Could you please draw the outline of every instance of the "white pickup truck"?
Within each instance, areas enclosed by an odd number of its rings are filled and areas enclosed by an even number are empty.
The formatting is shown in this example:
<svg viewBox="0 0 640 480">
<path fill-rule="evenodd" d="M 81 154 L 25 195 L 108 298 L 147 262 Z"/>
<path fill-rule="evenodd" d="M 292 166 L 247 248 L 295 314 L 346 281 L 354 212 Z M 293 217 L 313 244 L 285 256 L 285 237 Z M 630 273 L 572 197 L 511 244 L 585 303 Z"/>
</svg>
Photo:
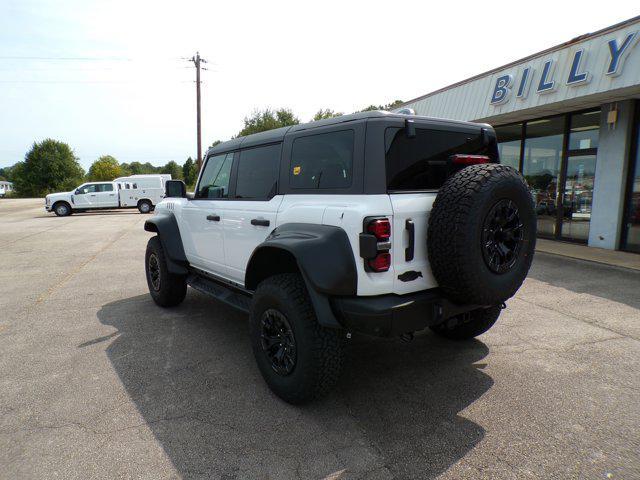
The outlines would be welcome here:
<svg viewBox="0 0 640 480">
<path fill-rule="evenodd" d="M 135 175 L 117 178 L 110 182 L 88 182 L 81 185 L 73 191 L 49 194 L 45 198 L 45 208 L 47 212 L 53 212 L 58 216 L 66 216 L 76 212 L 101 209 L 139 208 L 140 213 L 149 213 L 154 209 L 156 204 L 164 198 L 165 182 L 172 179 L 170 174 L 157 174 L 155 175 Z"/>
</svg>

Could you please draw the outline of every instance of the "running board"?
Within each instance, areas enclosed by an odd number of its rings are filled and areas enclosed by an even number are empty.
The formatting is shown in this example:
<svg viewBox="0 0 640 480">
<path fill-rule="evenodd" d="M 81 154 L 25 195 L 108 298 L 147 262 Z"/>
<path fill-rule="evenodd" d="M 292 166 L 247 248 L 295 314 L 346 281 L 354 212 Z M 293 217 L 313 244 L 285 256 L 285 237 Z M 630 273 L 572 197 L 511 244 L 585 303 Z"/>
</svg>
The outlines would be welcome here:
<svg viewBox="0 0 640 480">
<path fill-rule="evenodd" d="M 232 288 L 197 274 L 192 273 L 187 278 L 187 284 L 200 292 L 238 309 L 246 313 L 250 312 L 251 297 Z"/>
</svg>

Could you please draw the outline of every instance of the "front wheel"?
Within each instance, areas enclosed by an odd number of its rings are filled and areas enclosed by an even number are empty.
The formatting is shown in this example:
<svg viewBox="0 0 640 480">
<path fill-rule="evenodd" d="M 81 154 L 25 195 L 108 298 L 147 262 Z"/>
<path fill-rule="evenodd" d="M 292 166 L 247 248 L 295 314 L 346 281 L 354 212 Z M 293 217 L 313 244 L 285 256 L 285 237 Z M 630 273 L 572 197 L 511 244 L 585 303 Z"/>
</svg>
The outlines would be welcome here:
<svg viewBox="0 0 640 480">
<path fill-rule="evenodd" d="M 185 299 L 187 287 L 186 277 L 170 273 L 168 269 L 164 251 L 158 236 L 154 236 L 148 241 L 145 259 L 145 266 L 147 282 L 150 294 L 156 304 L 163 307 L 171 307 L 179 304 Z"/>
<path fill-rule="evenodd" d="M 345 345 L 344 337 L 340 331 L 327 329 L 319 325 L 302 277 L 297 274 L 283 274 L 274 276 L 260 283 L 253 299 L 250 322 L 250 335 L 255 358 L 262 375 L 270 389 L 283 400 L 292 404 L 302 404 L 326 394 L 336 383 L 342 370 Z"/>
<path fill-rule="evenodd" d="M 454 340 L 464 340 L 476 337 L 488 331 L 496 322 L 502 310 L 502 306 L 495 306 L 485 309 L 479 309 L 463 313 L 454 317 L 447 319 L 443 323 L 430 327 L 435 333 L 443 337 Z"/>
<path fill-rule="evenodd" d="M 55 214 L 60 217 L 71 215 L 72 211 L 70 206 L 66 203 L 64 202 L 60 202 L 56 204 L 55 204 L 53 208 Z"/>
</svg>

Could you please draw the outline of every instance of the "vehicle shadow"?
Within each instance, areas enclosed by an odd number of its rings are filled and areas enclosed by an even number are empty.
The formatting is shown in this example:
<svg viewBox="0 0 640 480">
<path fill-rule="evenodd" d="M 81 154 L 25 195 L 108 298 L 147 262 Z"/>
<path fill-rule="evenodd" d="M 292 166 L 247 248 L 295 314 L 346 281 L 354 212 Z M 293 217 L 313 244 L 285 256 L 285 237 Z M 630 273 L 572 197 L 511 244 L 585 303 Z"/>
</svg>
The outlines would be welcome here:
<svg viewBox="0 0 640 480">
<path fill-rule="evenodd" d="M 62 218 L 82 217 L 93 216 L 110 216 L 133 215 L 131 214 L 141 215 L 136 208 L 131 209 L 113 210 L 103 210 L 80 212 L 75 212 L 70 216 Z M 55 213 L 46 213 L 38 215 L 32 218 L 50 218 L 55 217 Z"/>
<path fill-rule="evenodd" d="M 275 397 L 265 385 L 255 365 L 248 339 L 248 325 L 244 315 L 190 290 L 186 301 L 176 309 L 164 310 L 154 305 L 147 294 L 106 304 L 97 313 L 102 324 L 114 326 L 118 332 L 83 343 L 78 349 L 103 341 L 110 341 L 107 354 L 127 393 L 181 476 L 187 478 L 321 478 L 344 469 L 340 478 L 433 478 L 463 458 L 484 436 L 484 428 L 459 414 L 492 386 L 493 381 L 477 363 L 487 355 L 489 349 L 480 341 L 457 343 L 442 340 L 429 333 L 420 335 L 411 343 L 362 337 L 354 338 L 350 350 L 350 360 L 338 388 L 327 398 L 303 407 L 290 406 Z"/>
<path fill-rule="evenodd" d="M 640 272 L 629 269 L 620 268 L 541 252 L 536 252 L 529 276 L 537 280 L 578 293 L 585 293 L 627 305 L 640 310 Z"/>
</svg>

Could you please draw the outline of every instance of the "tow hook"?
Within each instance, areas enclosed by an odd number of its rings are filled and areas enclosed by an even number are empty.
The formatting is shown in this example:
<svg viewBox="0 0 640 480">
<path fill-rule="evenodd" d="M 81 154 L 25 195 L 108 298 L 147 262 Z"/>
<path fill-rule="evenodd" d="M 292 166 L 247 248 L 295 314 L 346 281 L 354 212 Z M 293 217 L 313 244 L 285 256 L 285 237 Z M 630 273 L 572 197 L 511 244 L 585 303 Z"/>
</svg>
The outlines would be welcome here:
<svg viewBox="0 0 640 480">
<path fill-rule="evenodd" d="M 412 332 L 408 332 L 401 335 L 400 334 L 400 339 L 403 343 L 407 343 L 411 342 L 414 338 L 414 333 Z"/>
</svg>

